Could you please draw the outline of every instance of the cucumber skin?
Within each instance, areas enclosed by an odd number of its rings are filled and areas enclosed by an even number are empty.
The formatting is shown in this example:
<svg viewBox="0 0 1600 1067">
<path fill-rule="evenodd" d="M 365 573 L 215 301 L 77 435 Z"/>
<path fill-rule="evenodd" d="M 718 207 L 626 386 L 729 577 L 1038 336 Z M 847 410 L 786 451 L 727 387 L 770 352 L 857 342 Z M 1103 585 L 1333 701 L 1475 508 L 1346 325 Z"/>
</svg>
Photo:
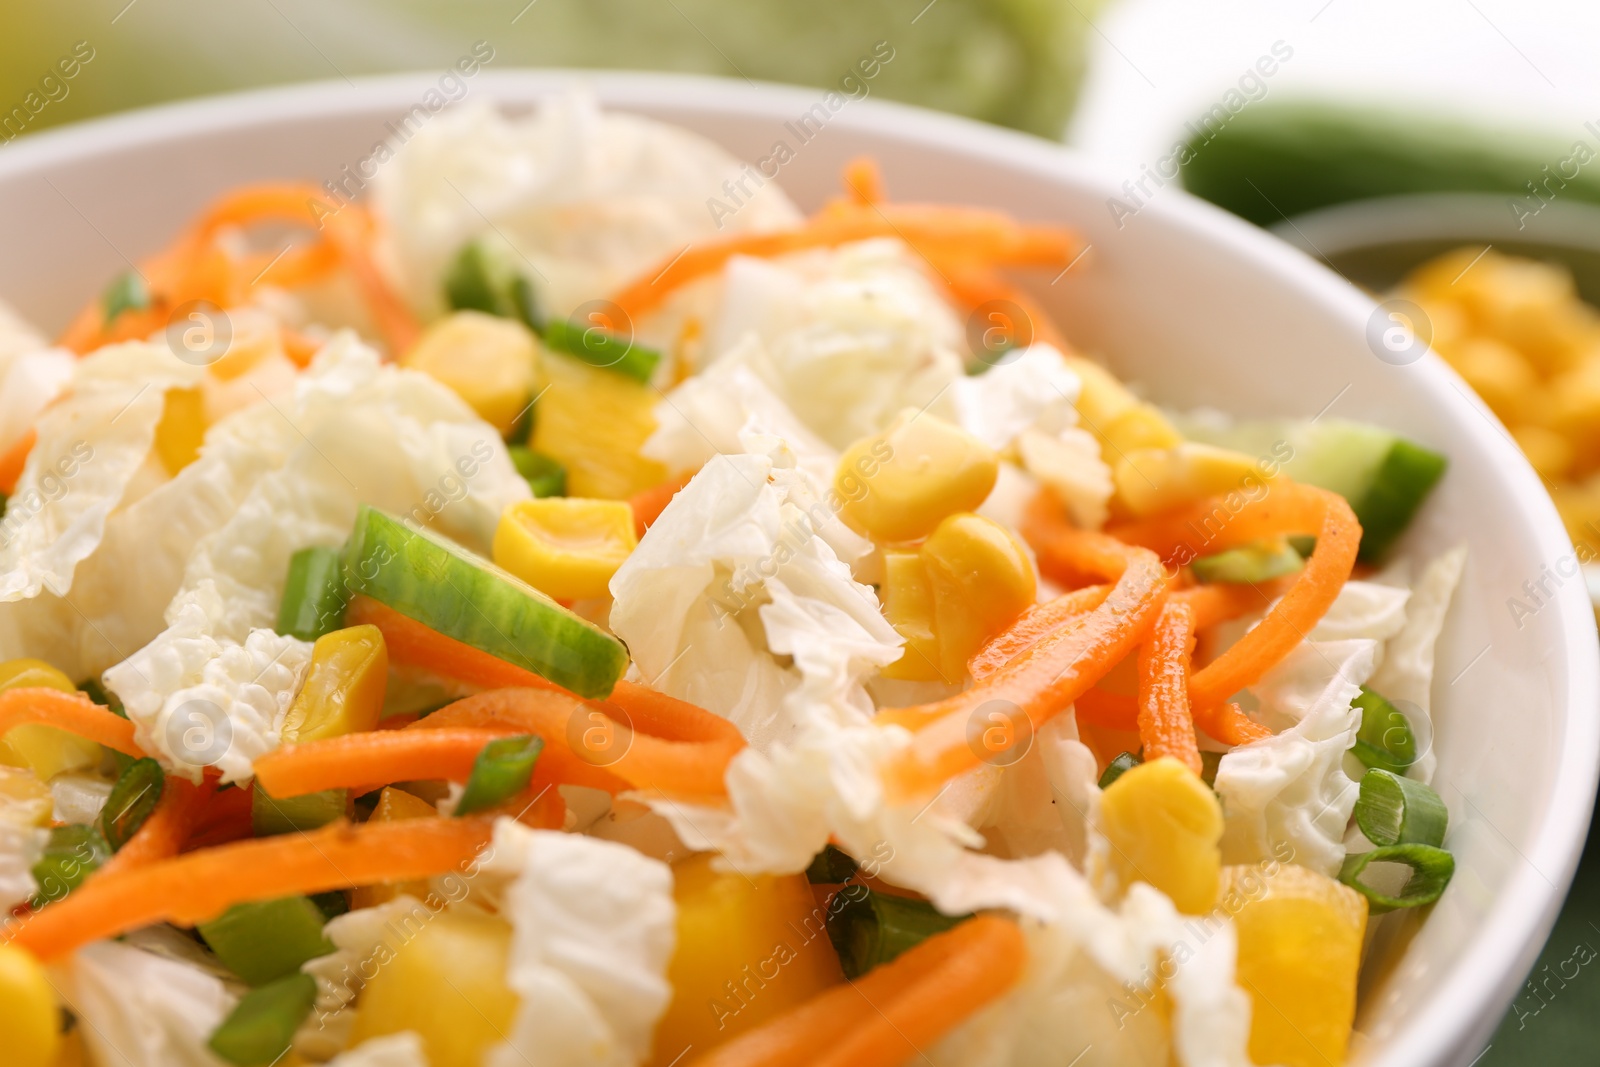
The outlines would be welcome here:
<svg viewBox="0 0 1600 1067">
<path fill-rule="evenodd" d="M 1423 502 L 1445 472 L 1449 461 L 1443 456 L 1402 439 L 1397 439 L 1379 466 L 1366 492 L 1359 501 L 1350 501 L 1363 532 L 1357 559 L 1363 563 L 1377 563 L 1408 526 Z"/>
<path fill-rule="evenodd" d="M 1232 116 L 1224 125 L 1195 133 L 1187 143 L 1190 161 L 1182 166 L 1184 189 L 1263 227 L 1321 207 L 1370 198 L 1432 192 L 1498 193 L 1539 205 L 1527 184 L 1546 181 L 1543 169 L 1571 156 L 1572 143 L 1450 121 L 1434 116 L 1301 101 L 1261 101 Z M 1559 197 L 1600 203 L 1600 176 L 1586 166 L 1559 188 Z"/>
<path fill-rule="evenodd" d="M 1246 546 L 1191 560 L 1190 567 L 1197 581 L 1203 584 L 1220 583 L 1250 583 L 1263 582 L 1301 570 L 1303 563 L 1300 554 L 1285 542 L 1275 550 L 1264 546 Z"/>
<path fill-rule="evenodd" d="M 363 504 L 345 551 L 346 582 L 352 592 L 364 594 L 447 636 L 537 674 L 583 698 L 607 697 L 628 665 L 628 653 L 619 641 L 489 562 L 431 534 L 411 528 L 382 511 Z M 536 625 L 518 629 L 508 618 L 491 619 L 483 608 L 505 597 L 522 597 Z"/>
</svg>

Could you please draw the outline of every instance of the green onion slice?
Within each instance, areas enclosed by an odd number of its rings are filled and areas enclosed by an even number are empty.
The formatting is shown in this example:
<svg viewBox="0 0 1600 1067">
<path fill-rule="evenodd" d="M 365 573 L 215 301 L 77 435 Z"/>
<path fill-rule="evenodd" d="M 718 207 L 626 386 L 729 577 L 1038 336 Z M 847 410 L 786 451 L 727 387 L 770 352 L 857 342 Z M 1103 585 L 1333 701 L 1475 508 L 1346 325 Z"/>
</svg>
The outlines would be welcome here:
<svg viewBox="0 0 1600 1067">
<path fill-rule="evenodd" d="M 346 816 L 348 812 L 348 795 L 346 789 L 333 789 L 284 798 L 274 798 L 255 784 L 252 799 L 252 823 L 255 836 L 262 837 L 318 828 Z"/>
<path fill-rule="evenodd" d="M 1435 846 L 1442 845 L 1448 823 L 1448 812 L 1439 795 L 1425 783 L 1400 776 L 1381 768 L 1368 769 L 1361 781 L 1359 796 L 1354 811 L 1357 824 L 1368 840 L 1379 846 L 1414 843 Z"/>
<path fill-rule="evenodd" d="M 1113 759 L 1102 774 L 1099 780 L 1099 787 L 1103 790 L 1107 788 L 1118 779 L 1121 775 L 1142 763 L 1142 759 L 1136 754 L 1129 752 L 1123 752 Z"/>
<path fill-rule="evenodd" d="M 1380 768 L 1401 775 L 1417 760 L 1417 746 L 1407 716 L 1381 695 L 1364 686 L 1352 704 L 1362 712 L 1361 724 L 1356 741 L 1351 751 L 1362 764 L 1370 768 Z"/>
<path fill-rule="evenodd" d="M 871 890 L 853 883 L 840 890 L 829 904 L 825 927 L 836 949 L 846 978 L 853 980 L 882 964 L 889 962 L 929 937 L 948 930 L 971 916 L 946 916 L 925 901 Z"/>
<path fill-rule="evenodd" d="M 295 1032 L 310 1013 L 315 1003 L 317 986 L 311 975 L 296 973 L 248 992 L 212 1035 L 208 1043 L 211 1050 L 224 1061 L 237 1067 L 259 1067 L 276 1062 L 289 1049 Z"/>
<path fill-rule="evenodd" d="M 1203 781 L 1214 790 L 1216 776 L 1220 767 L 1221 759 L 1224 753 L 1202 750 L 1200 754 L 1202 765 L 1202 771 L 1201 776 Z"/>
<path fill-rule="evenodd" d="M 333 952 L 335 947 L 324 937 L 325 914 L 315 901 L 305 896 L 289 896 L 234 905 L 217 917 L 199 925 L 197 931 L 221 963 L 251 986 L 261 986 L 297 972 L 306 961 Z"/>
<path fill-rule="evenodd" d="M 342 549 L 314 546 L 295 552 L 291 557 L 276 627 L 276 633 L 311 642 L 342 627 L 349 596 L 343 574 Z"/>
<path fill-rule="evenodd" d="M 536 333 L 541 331 L 542 323 L 531 281 L 509 263 L 509 254 L 478 239 L 464 245 L 446 272 L 444 284 L 446 298 L 452 310 L 473 310 L 520 321 Z"/>
<path fill-rule="evenodd" d="M 116 277 L 105 290 L 102 298 L 104 322 L 108 327 L 123 312 L 144 310 L 150 306 L 150 294 L 145 280 L 138 272 L 130 270 Z"/>
<path fill-rule="evenodd" d="M 526 789 L 543 746 L 543 740 L 535 735 L 523 735 L 494 740 L 486 744 L 477 757 L 462 796 L 454 812 L 455 816 L 464 816 L 502 804 Z"/>
<path fill-rule="evenodd" d="M 1374 914 L 1431 904 L 1439 898 L 1453 876 L 1455 864 L 1451 852 L 1436 846 L 1418 843 L 1380 846 L 1372 851 L 1347 856 L 1339 873 L 1339 881 L 1363 894 L 1368 899 L 1370 911 Z M 1411 874 L 1397 896 L 1388 894 L 1363 882 L 1360 875 L 1373 863 L 1387 863 L 1400 864 L 1410 868 Z"/>
<path fill-rule="evenodd" d="M 595 367 L 609 370 L 647 384 L 661 358 L 657 351 L 634 343 L 631 339 L 593 325 L 565 320 L 553 319 L 546 324 L 541 338 L 548 348 L 574 357 Z"/>
<path fill-rule="evenodd" d="M 90 678 L 80 683 L 77 688 L 91 699 L 95 704 L 105 707 L 113 713 L 126 720 L 127 714 L 121 700 L 113 693 L 106 688 L 98 678 Z"/>
<path fill-rule="evenodd" d="M 113 787 L 100 814 L 99 825 L 105 839 L 113 851 L 119 850 L 138 830 L 155 810 L 164 790 L 165 774 L 158 762 L 150 758 L 141 758 L 130 764 L 122 773 Z"/>
<path fill-rule="evenodd" d="M 555 459 L 522 445 L 511 445 L 507 450 L 518 473 L 527 481 L 534 496 L 539 498 L 565 495 L 567 476 L 566 468 Z"/>
<path fill-rule="evenodd" d="M 831 843 L 815 856 L 806 872 L 809 883 L 827 885 L 844 883 L 853 877 L 858 869 L 854 859 Z"/>
<path fill-rule="evenodd" d="M 112 851 L 96 826 L 66 825 L 50 829 L 49 839 L 40 858 L 30 870 L 39 888 L 30 904 L 36 909 L 65 897 L 111 857 Z"/>
</svg>

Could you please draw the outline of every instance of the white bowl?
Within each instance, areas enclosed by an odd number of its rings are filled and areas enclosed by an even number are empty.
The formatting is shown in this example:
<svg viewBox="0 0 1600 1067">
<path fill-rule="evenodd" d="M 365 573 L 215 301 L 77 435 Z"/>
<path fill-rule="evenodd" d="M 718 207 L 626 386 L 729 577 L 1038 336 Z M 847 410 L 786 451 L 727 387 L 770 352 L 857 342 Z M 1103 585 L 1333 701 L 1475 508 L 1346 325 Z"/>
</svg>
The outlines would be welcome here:
<svg viewBox="0 0 1600 1067">
<path fill-rule="evenodd" d="M 1401 548 L 1419 559 L 1465 539 L 1472 555 L 1440 648 L 1435 688 L 1439 788 L 1451 810 L 1456 879 L 1423 924 L 1391 919 L 1392 935 L 1378 939 L 1358 1022 L 1358 1061 L 1397 1067 L 1469 1062 L 1488 1038 L 1551 927 L 1585 838 L 1600 755 L 1600 666 L 1594 621 L 1580 580 L 1545 581 L 1552 595 L 1519 628 L 1507 603 L 1571 556 L 1573 549 L 1536 477 L 1496 420 L 1436 357 L 1397 367 L 1378 360 L 1365 339 L 1374 304 L 1339 278 L 1263 232 L 1168 186 L 1119 229 L 1107 200 L 1126 195 L 1061 147 L 1000 129 L 874 101 L 848 103 L 803 147 L 784 125 L 819 102 L 816 92 L 706 79 L 655 75 L 484 72 L 471 92 L 520 105 L 578 77 L 610 105 L 697 129 L 747 160 L 766 157 L 780 138 L 799 150 L 779 179 L 803 207 L 834 193 L 842 163 L 863 152 L 878 157 L 893 197 L 983 204 L 1080 227 L 1094 249 L 1056 282 L 1041 278 L 1036 288 L 1073 340 L 1164 401 L 1257 414 L 1317 415 L 1325 411 L 1390 425 L 1450 455 L 1451 470 Z M 434 78 L 407 76 L 252 93 L 151 110 L 30 137 L 0 152 L 0 295 L 52 329 L 130 260 L 157 250 L 204 201 L 233 183 L 270 178 L 331 178 L 370 153 L 388 121 L 409 109 Z"/>
</svg>

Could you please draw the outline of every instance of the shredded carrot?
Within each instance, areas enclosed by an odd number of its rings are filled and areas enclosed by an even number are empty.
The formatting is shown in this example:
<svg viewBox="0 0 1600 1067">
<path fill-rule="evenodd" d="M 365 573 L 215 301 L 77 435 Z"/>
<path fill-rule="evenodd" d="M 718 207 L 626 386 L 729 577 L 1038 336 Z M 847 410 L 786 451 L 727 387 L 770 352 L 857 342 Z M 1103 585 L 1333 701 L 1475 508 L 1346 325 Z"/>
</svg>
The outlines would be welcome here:
<svg viewBox="0 0 1600 1067">
<path fill-rule="evenodd" d="M 693 475 L 689 474 L 679 478 L 670 480 L 644 490 L 629 499 L 629 504 L 634 514 L 635 532 L 637 537 L 642 538 L 678 492 L 686 485 Z"/>
<path fill-rule="evenodd" d="M 193 829 L 181 851 L 188 851 L 213 847 L 253 836 L 253 786 L 247 785 L 216 789 L 198 816 Z"/>
<path fill-rule="evenodd" d="M 986 643 L 967 664 L 975 681 L 983 681 L 1046 635 L 1061 626 L 1075 621 L 1101 604 L 1111 592 L 1113 586 L 1106 584 L 1083 588 L 1030 608 L 1008 628 Z"/>
<path fill-rule="evenodd" d="M 1208 554 L 1277 535 L 1312 533 L 1318 537 L 1315 550 L 1286 593 L 1258 624 L 1214 661 L 1192 675 L 1189 686 L 1190 703 L 1201 726 L 1211 710 L 1256 681 L 1303 640 L 1334 601 L 1352 571 L 1361 535 L 1360 525 L 1342 496 L 1320 489 L 1277 478 L 1267 493 L 1254 501 L 1218 496 L 1160 517 L 1121 526 L 1112 532 L 1127 542 L 1144 546 L 1168 558 L 1194 558 L 1202 547 Z M 1201 530 L 1208 534 L 1202 546 L 1193 544 Z"/>
<path fill-rule="evenodd" d="M 1202 768 L 1193 719 L 1190 713 L 1187 686 L 1194 639 L 1194 611 L 1188 604 L 1169 598 L 1148 640 L 1138 652 L 1139 689 L 1137 721 L 1146 762 L 1166 755 L 1176 758 L 1198 775 Z"/>
<path fill-rule="evenodd" d="M 146 755 L 135 741 L 135 729 L 132 723 L 95 704 L 84 695 L 40 687 L 30 687 L 0 691 L 0 738 L 18 725 L 40 724 L 58 728 L 134 757 Z"/>
<path fill-rule="evenodd" d="M 0 492 L 8 496 L 14 493 L 17 484 L 24 471 L 27 460 L 37 440 L 37 430 L 30 426 L 0 457 Z"/>
<path fill-rule="evenodd" d="M 26 917 L 10 928 L 9 940 L 47 963 L 89 943 L 162 921 L 188 927 L 216 916 L 237 903 L 431 877 L 454 869 L 467 870 L 492 836 L 492 819 L 469 817 L 452 819 L 418 819 L 354 825 L 340 821 L 318 830 L 233 843 L 89 879 L 66 897 Z"/>
<path fill-rule="evenodd" d="M 1293 576 L 1288 576 L 1259 583 L 1226 583 L 1199 585 L 1174 592 L 1173 597 L 1189 604 L 1194 611 L 1196 631 L 1201 631 L 1225 621 L 1229 621 L 1265 608 L 1293 584 Z"/>
<path fill-rule="evenodd" d="M 856 980 L 826 990 L 806 1002 L 690 1061 L 690 1067 L 894 1067 L 913 1062 L 920 1052 L 1015 985 L 1027 965 L 1027 947 L 1020 929 L 1009 919 L 983 914 L 922 942 Z"/>
<path fill-rule="evenodd" d="M 1249 718 L 1235 702 L 1225 702 L 1220 704 L 1192 710 L 1196 726 L 1218 741 L 1235 746 L 1247 744 L 1273 735 L 1269 729 Z"/>
<path fill-rule="evenodd" d="M 847 193 L 854 203 L 864 206 L 868 206 L 880 203 L 885 199 L 884 184 L 880 167 L 872 157 L 863 156 L 851 160 L 844 168 L 843 180 Z"/>
<path fill-rule="evenodd" d="M 1075 702 L 1075 713 L 1080 724 L 1087 723 L 1115 730 L 1132 731 L 1138 728 L 1138 702 L 1135 697 L 1108 691 L 1097 686 L 1089 689 Z"/>
<path fill-rule="evenodd" d="M 1010 335 L 1009 340 L 1019 348 L 1033 343 L 1049 344 L 1064 352 L 1070 351 L 1070 346 L 1050 315 L 1031 298 L 987 266 L 973 264 L 961 257 L 942 257 L 934 253 L 929 256 L 952 299 L 963 307 L 977 309 L 993 305 L 992 314 L 1004 314 L 1013 321 L 991 324 L 1002 326 Z M 1008 303 L 1011 307 L 1001 311 Z"/>
<path fill-rule="evenodd" d="M 216 792 L 217 779 L 208 777 L 198 786 L 184 779 L 169 774 L 164 782 L 162 794 L 155 808 L 139 828 L 108 861 L 97 870 L 93 877 L 102 878 L 124 869 L 147 865 L 179 854 L 204 815 Z"/>
<path fill-rule="evenodd" d="M 259 758 L 254 765 L 256 781 L 269 796 L 280 799 L 336 788 L 376 787 L 398 781 L 440 779 L 465 783 L 484 745 L 504 735 L 500 732 L 462 729 L 375 731 L 349 734 L 296 745 L 286 745 Z"/>
</svg>

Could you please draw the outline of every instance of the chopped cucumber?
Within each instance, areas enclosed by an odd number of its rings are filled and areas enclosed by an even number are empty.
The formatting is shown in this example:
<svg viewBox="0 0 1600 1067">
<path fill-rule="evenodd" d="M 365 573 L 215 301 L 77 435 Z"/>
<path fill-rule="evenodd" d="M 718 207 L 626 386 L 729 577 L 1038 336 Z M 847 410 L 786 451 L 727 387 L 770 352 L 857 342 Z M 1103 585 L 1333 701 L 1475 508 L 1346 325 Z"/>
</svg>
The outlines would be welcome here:
<svg viewBox="0 0 1600 1067">
<path fill-rule="evenodd" d="M 1359 559 L 1370 564 L 1379 560 L 1404 530 L 1447 467 L 1446 458 L 1380 427 L 1341 419 L 1245 421 L 1222 426 L 1214 419 L 1176 417 L 1180 431 L 1193 440 L 1239 451 L 1278 463 L 1283 473 L 1296 480 L 1344 495 L 1363 527 Z"/>
<path fill-rule="evenodd" d="M 442 634 L 542 676 L 585 698 L 607 697 L 627 666 L 628 654 L 619 641 L 494 564 L 430 532 L 408 528 L 398 519 L 363 505 L 346 549 L 347 580 L 352 590 L 368 596 Z"/>
<path fill-rule="evenodd" d="M 292 974 L 270 984 L 248 992 L 211 1036 L 208 1043 L 211 1050 L 224 1061 L 237 1067 L 267 1067 L 283 1059 L 289 1050 L 294 1035 L 314 1007 L 317 991 L 316 979 L 306 974 Z"/>
<path fill-rule="evenodd" d="M 1189 564 L 1196 579 L 1202 583 L 1258 583 L 1299 571 L 1303 566 L 1303 560 L 1299 552 L 1284 539 L 1246 546 L 1195 559 Z"/>
<path fill-rule="evenodd" d="M 538 498 L 566 495 L 566 468 L 553 458 L 522 445 L 511 445 L 507 450 L 518 473 L 527 481 L 534 496 Z"/>
<path fill-rule="evenodd" d="M 308 960 L 333 952 L 334 948 L 323 935 L 324 915 L 316 903 L 306 896 L 290 896 L 234 905 L 217 918 L 199 925 L 198 932 L 222 963 L 251 986 L 259 986 L 294 973 Z"/>
<path fill-rule="evenodd" d="M 291 557 L 276 629 L 280 635 L 292 636 L 304 641 L 312 641 L 342 627 L 348 596 L 343 580 L 341 552 L 337 549 L 318 546 L 298 550 Z"/>
</svg>

